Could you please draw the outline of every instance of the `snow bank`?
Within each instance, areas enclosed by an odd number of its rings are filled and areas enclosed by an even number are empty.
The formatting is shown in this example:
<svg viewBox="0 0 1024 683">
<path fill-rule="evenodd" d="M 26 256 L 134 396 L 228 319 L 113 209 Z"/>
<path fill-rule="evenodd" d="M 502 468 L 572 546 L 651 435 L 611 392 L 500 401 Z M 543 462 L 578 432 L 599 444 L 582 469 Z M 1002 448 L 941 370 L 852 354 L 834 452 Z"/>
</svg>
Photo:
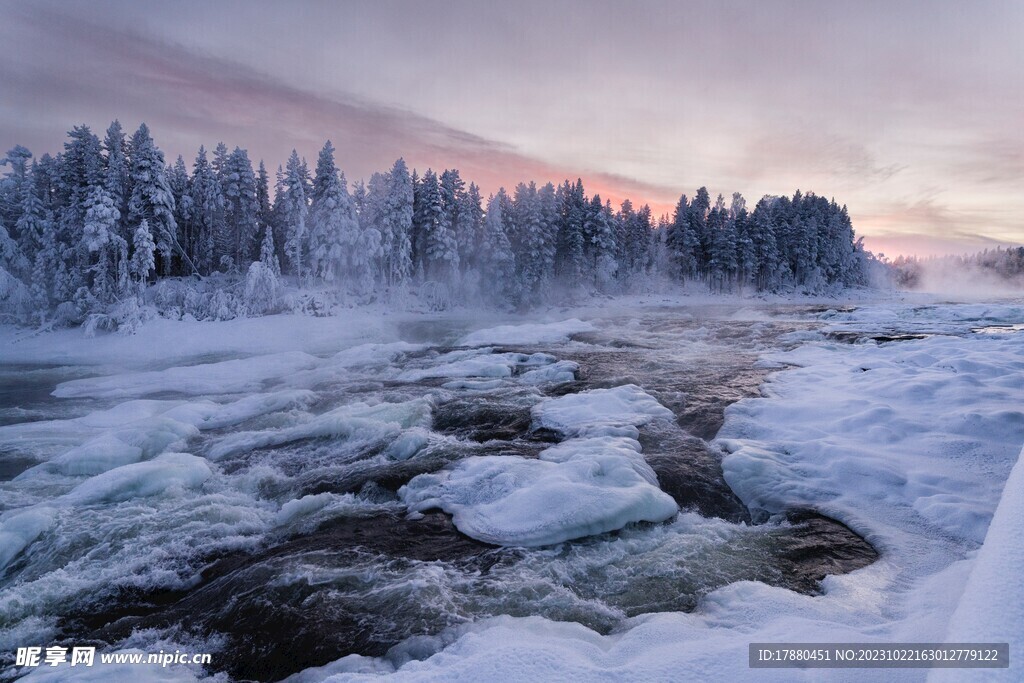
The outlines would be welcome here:
<svg viewBox="0 0 1024 683">
<path fill-rule="evenodd" d="M 1002 497 L 988 530 L 983 547 L 979 551 L 959 604 L 951 619 L 946 642 L 1009 642 L 1011 668 L 1019 673 L 1024 667 L 1019 664 L 1021 654 L 1024 650 L 1024 585 L 1020 573 L 1024 563 L 1024 462 L 1023 450 L 1005 485 Z M 994 680 L 993 673 L 983 670 L 947 670 L 935 670 L 929 678 L 929 683 Z"/>
<path fill-rule="evenodd" d="M 475 346 L 498 345 L 504 346 L 529 345 L 564 342 L 572 335 L 596 330 L 591 323 L 575 319 L 552 323 L 536 323 L 516 325 L 505 325 L 479 330 L 464 336 L 456 344 L 462 346 Z"/>
<path fill-rule="evenodd" d="M 165 392 L 171 392 L 189 395 L 202 395 L 249 392 L 262 390 L 264 382 L 284 377 L 319 365 L 321 361 L 317 357 L 301 352 L 282 353 L 196 365 L 171 367 L 165 370 L 122 374 L 75 380 L 59 384 L 53 393 L 56 397 L 66 398 L 83 397 L 106 398 L 139 397 Z"/>
<path fill-rule="evenodd" d="M 452 515 L 453 522 L 460 531 L 478 540 L 499 545 L 541 546 L 619 529 L 630 523 L 642 521 L 659 522 L 671 518 L 679 510 L 674 500 L 658 488 L 657 478 L 640 453 L 640 445 L 634 439 L 604 437 L 568 440 L 542 452 L 537 460 L 513 456 L 489 456 L 469 457 L 442 473 L 420 475 L 399 490 L 399 495 L 413 513 L 439 508 Z"/>
<path fill-rule="evenodd" d="M 810 345 L 772 358 L 802 367 L 773 376 L 767 387 L 773 398 L 744 400 L 730 407 L 718 443 L 731 453 L 722 463 L 726 480 L 748 506 L 772 513 L 795 507 L 818 506 L 859 530 L 895 547 L 904 545 L 908 529 L 923 524 L 969 543 L 981 544 L 1003 483 L 1024 440 L 1024 360 L 1020 342 L 1005 335 L 1001 338 L 939 336 L 884 345 Z"/>
<path fill-rule="evenodd" d="M 674 419 L 673 413 L 636 385 L 629 384 L 609 389 L 597 389 L 543 401 L 532 409 L 534 424 L 538 427 L 551 429 L 567 435 L 608 433 L 609 428 L 613 429 L 628 426 L 638 427 L 656 419 Z"/>
</svg>

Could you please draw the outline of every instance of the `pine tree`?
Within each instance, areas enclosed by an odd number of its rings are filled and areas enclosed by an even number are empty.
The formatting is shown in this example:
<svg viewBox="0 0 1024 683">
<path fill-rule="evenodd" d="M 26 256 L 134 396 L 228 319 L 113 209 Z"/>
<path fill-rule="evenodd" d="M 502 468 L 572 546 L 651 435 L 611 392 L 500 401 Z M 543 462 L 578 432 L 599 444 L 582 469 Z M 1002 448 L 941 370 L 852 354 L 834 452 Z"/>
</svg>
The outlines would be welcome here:
<svg viewBox="0 0 1024 683">
<path fill-rule="evenodd" d="M 125 136 L 120 123 L 115 119 L 107 129 L 103 145 L 106 155 L 106 165 L 103 184 L 105 189 L 112 199 L 120 217 L 117 227 L 117 234 L 124 239 L 128 239 L 130 235 L 130 229 L 128 221 L 128 202 L 131 195 L 131 176 L 128 155 L 128 147 Z"/>
<path fill-rule="evenodd" d="M 455 233 L 459 249 L 459 261 L 464 272 L 472 270 L 479 272 L 479 251 L 483 238 L 483 228 L 484 212 L 479 187 L 471 182 L 468 189 L 459 199 L 458 215 Z"/>
<path fill-rule="evenodd" d="M 382 245 L 386 245 L 382 261 L 383 280 L 390 286 L 400 286 L 406 284 L 413 275 L 413 253 L 412 238 L 414 207 L 414 185 L 404 160 L 400 158 L 395 162 L 389 175 L 384 194 L 378 227 L 382 237 Z"/>
<path fill-rule="evenodd" d="M 207 160 L 205 148 L 201 146 L 195 160 L 188 193 L 190 206 L 189 219 L 186 225 L 184 237 L 190 259 L 195 263 L 200 273 L 206 275 L 214 271 L 217 265 L 214 256 L 214 236 L 224 230 L 224 201 L 215 171 Z"/>
<path fill-rule="evenodd" d="M 307 249 L 307 227 L 306 222 L 308 211 L 306 184 L 303 179 L 302 164 L 296 151 L 293 150 L 288 162 L 280 193 L 277 198 L 277 202 L 281 207 L 280 215 L 286 237 L 285 248 L 292 270 L 301 282 L 306 272 L 304 268 L 304 260 Z"/>
<path fill-rule="evenodd" d="M 419 183 L 414 202 L 414 234 L 418 235 L 420 252 L 420 266 L 425 278 L 448 284 L 452 283 L 458 275 L 458 247 L 451 229 L 446 225 L 440 187 L 437 176 L 432 170 L 428 169 Z"/>
<path fill-rule="evenodd" d="M 559 189 L 560 212 L 558 226 L 558 238 L 556 256 L 556 272 L 566 286 L 575 287 L 581 283 L 585 269 L 583 224 L 585 212 L 585 197 L 582 182 L 579 178 L 574 186 L 567 180 Z"/>
<path fill-rule="evenodd" d="M 600 196 L 595 194 L 588 205 L 584 225 L 585 244 L 584 253 L 587 263 L 587 271 L 598 290 L 607 292 L 611 289 L 619 266 L 616 256 L 618 248 L 613 217 L 608 215 Z"/>
<path fill-rule="evenodd" d="M 122 252 L 122 239 L 117 233 L 120 214 L 112 198 L 103 186 L 97 185 L 87 199 L 83 238 L 92 262 L 88 270 L 92 276 L 89 290 L 95 300 L 101 303 L 108 303 L 114 300 L 118 294 L 118 260 Z"/>
<path fill-rule="evenodd" d="M 21 216 L 23 198 L 30 183 L 28 163 L 32 156 L 31 152 L 26 148 L 20 145 L 15 145 L 0 162 L 0 167 L 10 166 L 11 170 L 0 180 L 0 220 L 3 224 L 14 228 L 12 238 L 20 241 L 20 237 L 16 226 Z"/>
<path fill-rule="evenodd" d="M 133 251 L 130 263 L 130 271 L 138 285 L 140 294 L 150 274 L 156 268 L 155 257 L 156 245 L 153 239 L 147 220 L 143 219 L 136 230 L 133 237 Z"/>
<path fill-rule="evenodd" d="M 512 248 L 506 233 L 504 213 L 511 203 L 502 187 L 497 194 L 489 198 L 484 223 L 483 238 L 479 257 L 482 271 L 486 276 L 481 283 L 483 289 L 482 293 L 489 302 L 496 303 L 511 303 L 517 301 L 519 296 L 515 274 L 515 263 L 512 252 Z"/>
<path fill-rule="evenodd" d="M 143 123 L 133 137 L 131 144 L 131 162 L 132 193 L 129 203 L 129 219 L 133 224 L 145 220 L 155 234 L 155 240 L 161 259 L 163 274 L 170 275 L 172 271 L 172 252 L 180 255 L 190 272 L 198 272 L 177 240 L 177 225 L 174 218 L 174 198 L 165 174 L 163 153 L 156 147 L 150 135 L 148 127 Z"/>
<path fill-rule="evenodd" d="M 246 151 L 237 147 L 226 159 L 221 180 L 221 185 L 225 201 L 225 238 L 222 250 L 223 254 L 228 256 L 236 269 L 240 269 L 255 258 L 258 230 L 258 209 L 256 180 Z"/>
</svg>

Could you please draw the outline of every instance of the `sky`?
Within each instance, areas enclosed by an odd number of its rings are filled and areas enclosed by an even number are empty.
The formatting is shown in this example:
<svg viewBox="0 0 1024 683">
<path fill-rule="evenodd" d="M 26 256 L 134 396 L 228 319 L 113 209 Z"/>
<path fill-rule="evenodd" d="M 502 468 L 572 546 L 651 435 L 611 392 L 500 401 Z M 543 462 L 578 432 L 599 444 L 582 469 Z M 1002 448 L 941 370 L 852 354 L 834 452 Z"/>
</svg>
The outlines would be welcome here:
<svg viewBox="0 0 1024 683">
<path fill-rule="evenodd" d="M 22 144 L 37 154 L 59 152 L 70 127 L 85 123 L 100 135 L 114 117 L 130 132 L 145 120 L 170 162 L 180 153 L 190 166 L 200 144 L 240 146 L 273 171 L 294 148 L 311 161 L 328 138 L 349 180 L 367 179 L 402 155 L 413 168 L 457 168 L 487 193 L 528 180 L 583 179 L 589 193 L 651 205 L 656 215 L 670 211 L 680 195 L 705 185 L 713 195 L 740 191 L 752 206 L 762 195 L 812 191 L 846 205 L 868 248 L 889 255 L 959 253 L 1024 242 L 1024 1 L 719 1 L 714 2 L 571 0 L 496 3 L 463 1 L 267 2 L 260 0 L 29 2 L 0 0 L 0 148 Z"/>
</svg>

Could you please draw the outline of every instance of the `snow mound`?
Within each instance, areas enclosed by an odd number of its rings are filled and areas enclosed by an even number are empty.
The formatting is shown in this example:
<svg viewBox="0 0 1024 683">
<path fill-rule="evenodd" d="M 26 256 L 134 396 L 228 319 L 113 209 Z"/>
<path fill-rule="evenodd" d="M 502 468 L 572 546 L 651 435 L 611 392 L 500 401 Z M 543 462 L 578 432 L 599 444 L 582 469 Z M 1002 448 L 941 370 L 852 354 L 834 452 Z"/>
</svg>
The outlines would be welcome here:
<svg viewBox="0 0 1024 683">
<path fill-rule="evenodd" d="M 63 502 L 84 505 L 108 502 L 118 502 L 140 497 L 147 497 L 161 494 L 173 488 L 196 488 L 212 476 L 212 471 L 204 459 L 186 453 L 166 453 L 146 462 L 125 465 L 88 479 L 62 498 Z"/>
<path fill-rule="evenodd" d="M 520 381 L 529 384 L 538 384 L 570 382 L 575 380 L 579 365 L 572 361 L 558 361 L 549 365 L 525 372 L 519 377 Z"/>
<path fill-rule="evenodd" d="M 533 423 L 538 427 L 551 429 L 567 435 L 590 435 L 607 434 L 609 429 L 641 426 L 655 419 L 674 419 L 673 413 L 636 385 L 630 384 L 608 389 L 596 389 L 542 401 L 532 409 Z"/>
<path fill-rule="evenodd" d="M 452 515 L 453 522 L 460 531 L 480 541 L 507 546 L 542 546 L 615 530 L 634 522 L 661 522 L 674 516 L 678 510 L 675 501 L 658 487 L 657 477 L 640 453 L 640 443 L 628 438 L 599 437 L 568 440 L 542 452 L 537 460 L 513 456 L 484 456 L 467 458 L 451 469 L 440 473 L 419 475 L 399 490 L 399 496 L 414 513 L 439 508 Z"/>
<path fill-rule="evenodd" d="M 504 325 L 480 330 L 467 334 L 456 343 L 460 346 L 515 345 L 529 345 L 564 342 L 573 334 L 596 331 L 591 323 L 575 319 L 552 323 L 541 323 L 514 325 Z"/>
<path fill-rule="evenodd" d="M 549 366 L 557 365 L 555 357 L 544 353 L 525 354 L 521 353 L 492 353 L 491 347 L 467 351 L 463 350 L 450 352 L 432 359 L 432 366 L 407 370 L 397 375 L 400 381 L 415 382 L 431 378 L 494 378 L 499 379 L 511 377 L 516 371 L 525 371 L 524 375 L 533 372 L 547 370 Z M 567 366 L 561 366 L 555 373 L 564 373 Z"/>
</svg>

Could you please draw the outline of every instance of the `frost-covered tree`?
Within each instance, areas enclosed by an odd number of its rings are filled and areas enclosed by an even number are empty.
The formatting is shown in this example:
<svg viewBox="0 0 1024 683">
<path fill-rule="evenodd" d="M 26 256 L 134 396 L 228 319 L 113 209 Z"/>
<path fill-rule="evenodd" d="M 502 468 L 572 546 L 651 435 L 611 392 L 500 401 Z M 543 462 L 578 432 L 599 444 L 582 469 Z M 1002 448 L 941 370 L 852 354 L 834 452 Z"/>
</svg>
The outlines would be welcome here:
<svg viewBox="0 0 1024 683">
<path fill-rule="evenodd" d="M 419 252 L 418 270 L 422 270 L 425 279 L 450 284 L 457 278 L 459 265 L 458 247 L 452 229 L 446 224 L 440 186 L 437 175 L 429 168 L 414 189 L 414 202 L 413 233 L 417 236 Z"/>
<path fill-rule="evenodd" d="M 106 164 L 103 183 L 104 188 L 110 196 L 120 216 L 117 227 L 117 234 L 124 239 L 130 238 L 130 229 L 128 221 L 128 202 L 131 196 L 131 175 L 128 157 L 128 146 L 125 135 L 119 121 L 115 119 L 107 129 L 103 144 L 103 148 L 106 154 Z"/>
<path fill-rule="evenodd" d="M 143 219 L 133 235 L 133 251 L 130 262 L 130 272 L 141 290 L 144 286 L 150 274 L 156 267 L 155 259 L 156 245 L 153 239 L 147 220 Z"/>
<path fill-rule="evenodd" d="M 470 183 L 468 190 L 460 196 L 455 230 L 459 251 L 459 263 L 464 272 L 470 270 L 479 271 L 479 251 L 483 236 L 483 228 L 484 212 L 479 187 L 474 183 Z"/>
<path fill-rule="evenodd" d="M 224 230 L 224 208 L 225 204 L 219 181 L 214 170 L 208 161 L 205 148 L 201 146 L 195 160 L 188 190 L 190 209 L 184 231 L 184 238 L 190 258 L 201 274 L 206 275 L 214 271 L 217 265 L 214 256 L 214 236 Z"/>
<path fill-rule="evenodd" d="M 564 284 L 570 287 L 577 287 L 582 281 L 585 268 L 583 223 L 586 211 L 586 201 L 582 182 L 579 178 L 575 184 L 570 184 L 568 180 L 558 189 L 559 212 L 555 269 L 558 276 Z"/>
<path fill-rule="evenodd" d="M 595 286 L 601 291 L 611 291 L 619 265 L 617 259 L 618 247 L 613 219 L 602 202 L 600 195 L 595 194 L 591 199 L 587 209 L 584 227 L 585 243 L 584 253 L 587 260 L 587 269 Z"/>
<path fill-rule="evenodd" d="M 377 228 L 381 236 L 382 252 L 380 267 L 383 281 L 390 286 L 400 286 L 406 284 L 413 275 L 413 260 L 412 234 L 414 209 L 414 192 L 413 181 L 404 160 L 400 158 L 396 161 L 387 177 L 387 182 L 380 184 L 376 190 L 372 186 L 370 193 L 372 201 L 379 207 L 375 212 Z"/>
<path fill-rule="evenodd" d="M 681 279 L 691 279 L 697 277 L 698 271 L 698 258 L 700 247 L 699 239 L 692 229 L 690 221 L 690 207 L 687 196 L 682 194 L 676 206 L 671 224 L 666 237 L 666 247 L 668 251 L 670 260 L 674 265 L 677 271 L 677 276 Z"/>
<path fill-rule="evenodd" d="M 91 294 L 99 303 L 108 303 L 115 299 L 119 293 L 118 288 L 118 260 L 122 253 L 120 247 L 123 241 L 116 231 L 121 214 L 115 206 L 113 199 L 101 184 L 93 188 L 86 202 L 86 212 L 83 230 L 83 238 L 85 246 L 90 255 L 90 267 L 91 281 L 88 286 Z"/>
<path fill-rule="evenodd" d="M 237 147 L 226 159 L 221 178 L 221 188 L 224 195 L 225 205 L 224 237 L 218 250 L 221 254 L 229 257 L 235 268 L 240 269 L 256 257 L 258 226 L 258 209 L 256 180 L 246 151 Z"/>
<path fill-rule="evenodd" d="M 281 273 L 280 264 L 274 242 L 273 233 L 269 226 L 265 226 L 263 234 L 263 238 L 261 244 L 259 260 L 267 266 L 275 275 L 279 277 Z"/>
<path fill-rule="evenodd" d="M 277 273 L 261 259 L 250 264 L 246 275 L 244 299 L 246 310 L 250 313 L 261 315 L 272 312 L 276 309 L 278 304 L 279 282 Z"/>
<path fill-rule="evenodd" d="M 175 207 L 173 194 L 166 178 L 163 153 L 156 147 L 144 122 L 133 136 L 131 143 L 131 172 L 132 192 L 128 207 L 130 221 L 135 225 L 145 220 L 154 234 L 163 274 L 170 275 L 173 269 L 172 256 L 176 252 L 185 263 L 188 272 L 196 272 L 196 268 L 177 240 L 177 225 L 174 218 Z"/>
<path fill-rule="evenodd" d="M 357 291 L 364 292 L 372 288 L 374 265 L 379 257 L 380 237 L 378 230 L 371 226 L 361 226 L 355 203 L 348 192 L 343 174 L 339 176 L 333 157 L 333 148 L 329 141 L 321 151 L 314 188 L 314 199 L 311 209 L 308 242 L 310 271 L 314 276 L 326 282 L 339 282 L 353 286 Z"/>
<path fill-rule="evenodd" d="M 518 286 L 515 275 L 515 263 L 510 242 L 506 233 L 504 215 L 512 203 L 502 187 L 497 194 L 489 198 L 484 222 L 483 237 L 479 254 L 481 271 L 486 274 L 481 283 L 482 293 L 487 301 L 494 303 L 508 303 L 517 301 L 519 297 Z"/>
<path fill-rule="evenodd" d="M 285 250 L 292 270 L 301 282 L 306 272 L 304 268 L 304 261 L 307 250 L 307 222 L 308 208 L 306 186 L 303 176 L 302 164 L 296 151 L 292 150 L 275 204 L 280 206 L 279 218 L 282 222 L 285 235 Z"/>
<path fill-rule="evenodd" d="M 21 214 L 23 198 L 30 184 L 29 169 L 29 162 L 32 157 L 31 151 L 20 145 L 15 145 L 0 162 L 0 167 L 10 167 L 10 171 L 0 180 L 0 220 L 6 225 L 15 228 L 11 238 L 20 239 L 16 227 Z"/>
<path fill-rule="evenodd" d="M 706 224 L 708 237 L 708 275 L 711 286 L 721 291 L 728 289 L 737 266 L 736 259 L 736 236 L 734 230 L 734 223 L 729 219 L 729 215 L 724 203 L 724 197 L 719 193 L 714 207 L 709 213 Z"/>
</svg>

